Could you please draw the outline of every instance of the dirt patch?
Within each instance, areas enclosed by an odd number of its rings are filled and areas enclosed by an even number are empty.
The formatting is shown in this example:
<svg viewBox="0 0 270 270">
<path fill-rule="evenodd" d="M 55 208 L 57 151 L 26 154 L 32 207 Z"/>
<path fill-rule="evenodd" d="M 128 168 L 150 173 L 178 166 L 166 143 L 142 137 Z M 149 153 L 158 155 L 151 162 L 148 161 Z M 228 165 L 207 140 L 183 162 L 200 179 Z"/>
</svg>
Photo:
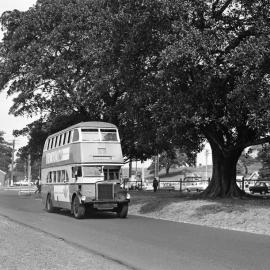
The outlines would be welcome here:
<svg viewBox="0 0 270 270">
<path fill-rule="evenodd" d="M 204 200 L 200 199 L 197 194 L 190 194 L 175 192 L 159 192 L 155 193 L 145 192 L 133 192 L 129 213 L 133 214 L 162 219 L 178 222 L 182 222 L 219 228 L 243 231 L 254 233 L 270 235 L 270 198 L 252 199 L 234 199 Z"/>
</svg>

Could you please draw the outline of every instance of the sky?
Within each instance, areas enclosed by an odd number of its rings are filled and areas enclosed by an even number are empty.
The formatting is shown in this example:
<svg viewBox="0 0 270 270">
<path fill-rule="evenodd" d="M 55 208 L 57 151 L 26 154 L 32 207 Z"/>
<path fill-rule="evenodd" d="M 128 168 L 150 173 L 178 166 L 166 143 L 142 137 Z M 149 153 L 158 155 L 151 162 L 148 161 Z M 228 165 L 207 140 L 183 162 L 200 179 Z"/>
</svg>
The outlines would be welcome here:
<svg viewBox="0 0 270 270">
<path fill-rule="evenodd" d="M 9 114 L 9 110 L 12 105 L 12 97 L 7 97 L 6 91 L 2 91 L 4 92 L 0 92 L 0 130 L 5 132 L 5 139 L 10 142 L 15 139 L 15 150 L 23 146 L 27 143 L 27 138 L 21 136 L 13 139 L 12 133 L 14 129 L 21 129 L 25 127 L 28 123 L 32 123 L 33 119 L 25 117 L 15 117 Z M 35 4 L 36 0 L 0 0 L 0 13 L 1 15 L 4 11 L 17 9 L 21 11 L 24 11 Z M 0 30 L 0 41 L 4 35 Z"/>
</svg>

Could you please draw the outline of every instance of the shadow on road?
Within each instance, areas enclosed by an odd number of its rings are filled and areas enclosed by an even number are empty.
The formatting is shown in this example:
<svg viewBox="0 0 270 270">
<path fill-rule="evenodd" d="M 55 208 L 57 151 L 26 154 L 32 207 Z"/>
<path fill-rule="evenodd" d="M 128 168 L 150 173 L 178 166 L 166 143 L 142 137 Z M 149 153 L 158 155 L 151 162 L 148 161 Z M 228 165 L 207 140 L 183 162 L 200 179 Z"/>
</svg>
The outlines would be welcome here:
<svg viewBox="0 0 270 270">
<path fill-rule="evenodd" d="M 116 214 L 117 213 L 103 211 L 101 212 L 90 210 L 88 208 L 83 219 L 111 219 L 118 218 Z M 73 218 L 75 217 L 71 214 L 70 210 L 64 209 L 55 209 L 53 213 L 51 214 L 56 214 L 65 216 Z M 46 211 L 45 208 L 44 211 Z"/>
</svg>

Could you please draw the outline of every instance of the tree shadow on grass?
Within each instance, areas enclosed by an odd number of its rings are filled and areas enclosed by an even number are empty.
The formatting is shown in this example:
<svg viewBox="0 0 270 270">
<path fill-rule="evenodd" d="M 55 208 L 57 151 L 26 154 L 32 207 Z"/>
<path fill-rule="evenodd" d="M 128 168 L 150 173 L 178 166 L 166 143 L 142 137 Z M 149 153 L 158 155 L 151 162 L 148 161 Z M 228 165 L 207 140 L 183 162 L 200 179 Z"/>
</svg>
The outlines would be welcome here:
<svg viewBox="0 0 270 270">
<path fill-rule="evenodd" d="M 141 214 L 145 214 L 162 210 L 164 208 L 169 205 L 173 203 L 190 200 L 194 200 L 198 199 L 198 195 L 196 194 L 188 193 L 172 192 L 168 192 L 164 191 L 166 192 L 159 192 L 155 193 L 151 192 L 151 193 L 147 192 L 143 193 L 143 192 L 132 194 L 131 205 L 141 205 L 139 211 Z"/>
<path fill-rule="evenodd" d="M 266 208 L 269 212 L 270 206 L 270 197 L 254 196 L 249 196 L 243 199 L 244 198 L 209 199 L 205 199 L 200 196 L 200 193 L 186 193 L 177 191 L 179 192 L 159 192 L 155 193 L 143 192 L 139 192 L 132 195 L 131 204 L 135 206 L 140 205 L 139 213 L 144 214 L 156 212 L 160 211 L 166 207 L 173 203 L 179 203 L 187 201 L 191 201 L 200 200 L 206 202 L 196 208 L 196 212 L 193 216 L 201 217 L 205 216 L 209 214 L 216 214 L 220 212 L 227 214 L 234 212 L 242 213 L 246 212 L 251 208 Z"/>
<path fill-rule="evenodd" d="M 235 212 L 240 213 L 244 213 L 248 211 L 249 210 L 241 205 L 239 205 L 224 203 L 225 204 L 218 202 L 214 202 L 211 204 L 207 205 L 203 205 L 197 208 L 196 209 L 196 213 L 190 216 L 200 218 L 210 214 L 215 214 L 220 213 L 229 214 Z"/>
</svg>

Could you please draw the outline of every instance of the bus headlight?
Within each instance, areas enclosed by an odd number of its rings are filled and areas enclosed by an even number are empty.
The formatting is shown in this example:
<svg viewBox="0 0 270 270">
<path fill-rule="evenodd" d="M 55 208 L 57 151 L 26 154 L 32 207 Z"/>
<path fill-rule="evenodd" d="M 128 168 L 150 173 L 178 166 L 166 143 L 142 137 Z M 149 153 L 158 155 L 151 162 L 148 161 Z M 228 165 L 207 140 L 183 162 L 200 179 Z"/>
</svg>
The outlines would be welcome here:
<svg viewBox="0 0 270 270">
<path fill-rule="evenodd" d="M 131 197 L 129 193 L 126 194 L 126 199 L 128 199 L 128 201 Z"/>
</svg>

